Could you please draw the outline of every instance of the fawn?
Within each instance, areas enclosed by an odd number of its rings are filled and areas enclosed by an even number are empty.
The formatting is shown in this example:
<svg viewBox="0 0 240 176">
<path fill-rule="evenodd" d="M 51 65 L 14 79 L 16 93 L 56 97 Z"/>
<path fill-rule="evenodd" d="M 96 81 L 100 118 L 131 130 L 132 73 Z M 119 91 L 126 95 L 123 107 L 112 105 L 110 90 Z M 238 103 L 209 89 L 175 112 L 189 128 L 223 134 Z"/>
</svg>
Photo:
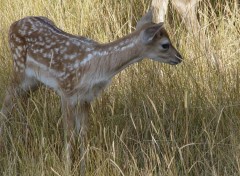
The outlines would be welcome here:
<svg viewBox="0 0 240 176">
<path fill-rule="evenodd" d="M 14 67 L 13 72 L 13 79 L 7 90 L 6 95 L 1 111 L 2 115 L 6 118 L 9 116 L 14 106 L 14 99 L 26 95 L 31 91 L 36 91 L 42 84 L 54 90 L 61 98 L 61 108 L 64 118 L 65 140 L 67 155 L 67 159 L 70 160 L 71 150 L 71 140 L 77 135 L 83 137 L 86 133 L 89 110 L 91 101 L 107 86 L 113 77 L 115 75 L 128 66 L 132 64 L 140 61 L 144 58 L 149 58 L 157 61 L 175 65 L 182 61 L 182 57 L 171 43 L 168 34 L 164 28 L 163 23 L 155 24 L 147 19 L 152 15 L 148 14 L 142 18 L 138 24 L 137 30 L 126 36 L 110 43 L 102 44 L 84 37 L 69 34 L 56 27 L 52 21 L 45 17 L 27 17 L 13 23 L 10 28 L 9 33 L 9 42 L 13 58 Z M 0 133 L 4 123 L 0 121 Z"/>
</svg>

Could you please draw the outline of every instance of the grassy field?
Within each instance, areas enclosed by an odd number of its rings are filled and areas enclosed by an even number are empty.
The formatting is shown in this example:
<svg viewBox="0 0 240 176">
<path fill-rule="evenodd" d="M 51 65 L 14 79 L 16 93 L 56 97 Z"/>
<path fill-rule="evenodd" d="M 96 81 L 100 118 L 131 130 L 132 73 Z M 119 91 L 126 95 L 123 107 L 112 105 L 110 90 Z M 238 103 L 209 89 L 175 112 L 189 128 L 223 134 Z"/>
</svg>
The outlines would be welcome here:
<svg viewBox="0 0 240 176">
<path fill-rule="evenodd" d="M 173 66 L 157 63 L 149 60 L 133 65 L 116 76 L 111 85 L 92 105 L 87 149 L 86 154 L 87 175 L 106 176 L 130 175 L 153 176 L 157 175 L 168 176 L 196 176 L 200 175 L 229 176 L 240 175 L 240 53 L 240 14 L 237 7 L 238 0 L 229 0 L 222 5 L 216 0 L 216 6 L 210 7 L 208 1 L 204 0 L 199 9 L 199 17 L 202 28 L 205 32 L 210 51 L 199 46 L 199 40 L 186 30 L 173 9 L 170 13 L 166 25 L 172 40 L 184 57 L 184 62 L 177 66 Z M 25 16 L 34 15 L 46 16 L 53 20 L 59 27 L 68 32 L 78 35 L 83 35 L 101 42 L 107 42 L 112 41 L 129 33 L 134 30 L 137 21 L 144 13 L 150 4 L 149 0 L 82 0 L 78 1 L 50 0 L 42 1 L 0 0 L 0 99 L 2 103 L 12 67 L 12 62 L 7 40 L 8 29 L 11 23 Z M 5 141 L 3 149 L 0 154 L 0 175 L 4 176 L 23 175 L 77 175 L 80 161 L 76 159 L 72 173 L 67 173 L 65 169 L 66 162 L 62 160 L 63 138 L 63 131 L 59 97 L 53 92 L 43 87 L 37 92 L 32 94 L 27 104 L 22 104 L 20 100 L 17 107 L 9 119 L 4 121 L 5 131 L 4 137 Z"/>
</svg>

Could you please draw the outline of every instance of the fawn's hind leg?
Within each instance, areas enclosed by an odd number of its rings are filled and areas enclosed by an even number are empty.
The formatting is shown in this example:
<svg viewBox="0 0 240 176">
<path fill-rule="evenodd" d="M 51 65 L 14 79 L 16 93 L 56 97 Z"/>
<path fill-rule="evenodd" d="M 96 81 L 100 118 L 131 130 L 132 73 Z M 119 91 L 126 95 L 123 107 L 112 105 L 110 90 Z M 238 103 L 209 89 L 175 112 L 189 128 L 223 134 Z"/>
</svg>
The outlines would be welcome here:
<svg viewBox="0 0 240 176">
<path fill-rule="evenodd" d="M 9 43 L 13 60 L 13 74 L 11 82 L 7 89 L 6 93 L 5 98 L 3 102 L 0 114 L 0 144 L 1 146 L 1 141 L 3 130 L 5 120 L 8 120 L 9 116 L 11 113 L 16 103 L 16 99 L 20 97 L 26 96 L 28 95 L 30 91 L 32 91 L 36 90 L 39 86 L 40 85 L 36 78 L 27 76 L 25 72 L 26 65 L 27 51 L 27 47 L 26 42 L 23 38 L 19 36 L 19 33 L 15 33 L 17 32 L 11 28 L 10 27 L 9 34 Z"/>
<path fill-rule="evenodd" d="M 16 101 L 16 99 L 22 97 L 26 97 L 28 96 L 30 91 L 34 91 L 39 87 L 40 83 L 36 80 L 35 79 L 22 74 L 18 75 L 15 75 L 18 73 L 15 73 L 15 74 L 8 88 L 7 89 L 4 101 L 2 106 L 1 113 L 6 117 L 8 117 L 10 114 L 15 105 Z"/>
<path fill-rule="evenodd" d="M 12 111 L 15 106 L 16 102 L 17 102 L 16 99 L 21 97 L 28 96 L 30 91 L 32 91 L 36 90 L 39 86 L 40 85 L 38 81 L 32 78 L 26 77 L 28 76 L 19 75 L 18 76 L 13 78 L 12 81 L 7 89 L 5 98 L 3 102 L 2 108 L 0 114 L 0 150 L 3 149 L 4 143 L 4 141 L 3 136 L 5 123 L 6 123 Z"/>
<path fill-rule="evenodd" d="M 28 95 L 29 91 L 33 91 L 37 89 L 39 86 L 39 82 L 33 77 L 31 77 L 27 76 L 25 72 L 26 68 L 26 62 L 28 49 L 25 39 L 17 32 L 11 27 L 10 26 L 9 35 L 9 43 L 13 60 L 13 76 L 10 84 L 7 90 L 5 98 L 2 106 L 1 113 L 7 117 L 9 115 L 13 108 L 15 103 L 14 99 L 24 96 Z M 1 122 L 0 120 L 0 124 L 1 126 Z"/>
</svg>

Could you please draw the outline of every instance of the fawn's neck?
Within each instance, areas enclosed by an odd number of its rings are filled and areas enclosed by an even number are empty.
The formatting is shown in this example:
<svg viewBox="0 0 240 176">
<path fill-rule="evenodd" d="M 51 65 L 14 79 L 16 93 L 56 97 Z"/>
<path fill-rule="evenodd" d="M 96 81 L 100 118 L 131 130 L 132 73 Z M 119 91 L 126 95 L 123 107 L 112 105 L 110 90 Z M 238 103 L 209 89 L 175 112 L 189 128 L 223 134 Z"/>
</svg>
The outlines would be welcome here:
<svg viewBox="0 0 240 176">
<path fill-rule="evenodd" d="M 140 43 L 137 32 L 134 32 L 134 33 L 115 41 L 107 44 L 103 44 L 99 45 L 98 49 L 93 52 L 92 53 L 92 58 L 93 62 L 91 63 L 90 61 L 91 67 L 92 65 L 93 70 L 98 70 L 102 74 L 106 74 L 110 77 L 112 77 L 118 73 L 131 64 L 132 64 L 141 60 L 142 59 L 141 55 L 142 49 L 139 43 Z"/>
</svg>

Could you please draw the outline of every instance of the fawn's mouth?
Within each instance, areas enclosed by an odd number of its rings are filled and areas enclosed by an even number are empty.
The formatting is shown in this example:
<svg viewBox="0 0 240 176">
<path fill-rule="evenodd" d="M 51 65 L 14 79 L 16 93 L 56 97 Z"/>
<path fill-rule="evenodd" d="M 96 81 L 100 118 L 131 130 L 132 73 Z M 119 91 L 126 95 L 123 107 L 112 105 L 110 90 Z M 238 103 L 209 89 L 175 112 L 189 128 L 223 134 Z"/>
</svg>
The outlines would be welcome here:
<svg viewBox="0 0 240 176">
<path fill-rule="evenodd" d="M 181 60 L 177 61 L 170 61 L 169 64 L 172 65 L 176 65 L 182 62 L 181 61 Z"/>
</svg>

